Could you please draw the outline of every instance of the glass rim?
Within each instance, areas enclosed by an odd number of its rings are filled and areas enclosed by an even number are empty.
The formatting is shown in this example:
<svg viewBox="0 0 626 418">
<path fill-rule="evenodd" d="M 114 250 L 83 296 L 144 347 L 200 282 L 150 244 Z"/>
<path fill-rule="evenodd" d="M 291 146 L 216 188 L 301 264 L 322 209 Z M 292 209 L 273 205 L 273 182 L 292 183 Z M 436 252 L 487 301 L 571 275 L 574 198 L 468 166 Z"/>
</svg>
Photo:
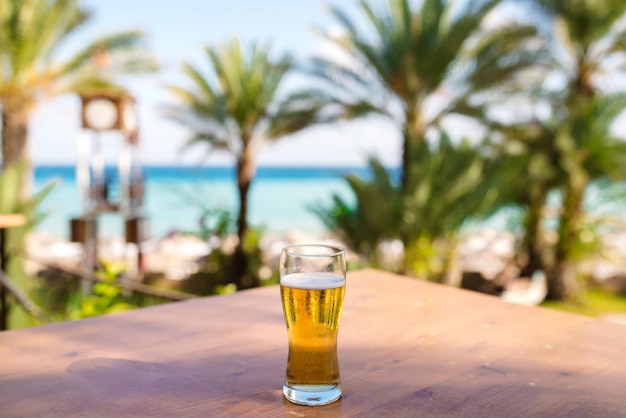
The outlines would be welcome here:
<svg viewBox="0 0 626 418">
<path fill-rule="evenodd" d="M 345 249 L 341 247 L 335 245 L 323 244 L 295 244 L 283 248 L 282 253 L 286 255 L 298 257 L 330 257 L 342 255 L 345 255 Z M 311 249 L 316 248 L 323 248 L 331 251 L 327 252 L 298 252 L 297 249 L 305 249 L 307 248 Z"/>
</svg>

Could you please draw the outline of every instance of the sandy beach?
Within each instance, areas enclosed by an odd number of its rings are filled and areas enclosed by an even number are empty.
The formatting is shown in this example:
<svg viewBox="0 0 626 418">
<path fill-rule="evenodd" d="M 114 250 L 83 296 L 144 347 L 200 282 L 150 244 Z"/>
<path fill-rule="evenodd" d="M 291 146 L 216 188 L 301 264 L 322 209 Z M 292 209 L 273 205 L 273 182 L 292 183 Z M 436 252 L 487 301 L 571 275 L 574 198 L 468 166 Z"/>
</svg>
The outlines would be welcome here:
<svg viewBox="0 0 626 418">
<path fill-rule="evenodd" d="M 528 305 L 536 305 L 542 302 L 546 294 L 545 277 L 518 278 L 519 273 L 513 262 L 515 251 L 515 236 L 510 232 L 484 228 L 464 235 L 459 245 L 457 267 L 459 276 L 465 273 L 479 273 L 485 279 L 504 285 L 505 289 L 500 296 L 510 302 Z M 167 280 L 183 280 L 198 271 L 205 257 L 220 246 L 227 254 L 236 244 L 236 236 L 229 236 L 221 242 L 216 238 L 205 241 L 194 235 L 175 233 L 164 237 L 151 239 L 141 243 L 140 247 L 143 254 L 144 273 L 161 274 Z M 48 233 L 36 232 L 30 235 L 27 242 L 27 253 L 32 260 L 28 265 L 29 273 L 34 274 L 46 263 L 75 267 L 79 266 L 83 257 L 83 250 L 81 245 Z M 605 238 L 605 255 L 586 262 L 580 267 L 595 281 L 601 282 L 626 277 L 626 239 L 617 235 L 610 235 Z M 344 246 L 340 240 L 329 234 L 312 234 L 292 229 L 281 233 L 266 233 L 260 241 L 264 268 L 276 269 L 281 249 L 286 246 L 301 243 L 321 243 Z M 137 257 L 138 247 L 134 244 L 126 244 L 121 237 L 100 239 L 98 253 L 101 260 L 128 264 L 131 277 L 133 264 Z M 402 245 L 398 242 L 389 242 L 383 246 L 386 258 L 392 260 L 402 258 Z M 348 261 L 363 262 L 357 254 L 347 251 Z M 622 316 L 611 318 L 617 322 L 625 321 Z"/>
</svg>

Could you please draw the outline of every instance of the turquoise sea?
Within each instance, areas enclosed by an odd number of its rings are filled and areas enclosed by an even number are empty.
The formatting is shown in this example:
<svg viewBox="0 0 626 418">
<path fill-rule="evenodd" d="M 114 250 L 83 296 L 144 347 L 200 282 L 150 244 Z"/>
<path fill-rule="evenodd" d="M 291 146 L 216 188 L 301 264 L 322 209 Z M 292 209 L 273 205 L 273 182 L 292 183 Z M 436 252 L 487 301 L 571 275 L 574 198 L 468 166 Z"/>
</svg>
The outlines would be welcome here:
<svg viewBox="0 0 626 418">
<path fill-rule="evenodd" d="M 259 167 L 250 192 L 249 220 L 251 225 L 264 227 L 266 231 L 279 233 L 292 228 L 315 234 L 326 232 L 324 226 L 310 209 L 310 205 L 330 203 L 333 192 L 351 200 L 352 194 L 343 177 L 349 173 L 367 177 L 368 169 L 355 167 Z M 152 166 L 143 166 L 142 170 L 145 184 L 145 192 L 143 212 L 148 222 L 149 236 L 162 237 L 173 231 L 197 231 L 199 220 L 204 209 L 226 209 L 236 214 L 237 206 L 237 197 L 234 168 L 229 167 Z M 35 187 L 38 191 L 44 185 L 52 181 L 57 185 L 41 205 L 41 211 L 47 215 L 37 229 L 62 237 L 69 237 L 69 220 L 82 214 L 81 196 L 75 178 L 75 168 L 71 166 L 36 166 L 35 171 Z M 99 217 L 99 234 L 105 237 L 122 236 L 124 227 L 123 218 L 118 214 L 106 214 Z M 113 180 L 111 200 L 115 201 L 116 169 L 107 172 Z"/>
<path fill-rule="evenodd" d="M 326 228 L 310 209 L 312 205 L 328 205 L 335 193 L 350 201 L 354 198 L 344 178 L 348 173 L 367 178 L 370 170 L 365 167 L 258 167 L 250 193 L 249 221 L 252 226 L 262 227 L 268 232 L 280 233 L 293 228 L 313 235 L 326 233 Z M 143 213 L 147 220 L 149 236 L 158 238 L 173 232 L 184 232 L 199 231 L 199 221 L 205 209 L 227 209 L 234 215 L 238 209 L 234 167 L 144 166 L 142 170 L 145 186 Z M 41 210 L 46 216 L 36 229 L 62 237 L 69 237 L 70 220 L 82 214 L 81 197 L 75 178 L 75 167 L 69 166 L 36 166 L 35 171 L 35 189 L 39 189 L 49 182 L 54 182 L 56 186 L 43 202 Z M 593 184 L 586 196 L 586 208 L 598 216 L 609 216 L 623 218 L 626 201 L 626 186 L 622 183 L 615 189 Z M 104 237 L 124 236 L 124 223 L 120 214 L 106 214 L 99 217 L 99 236 Z M 519 220 L 518 210 L 504 208 L 480 225 L 498 229 L 509 229 L 511 221 Z M 112 200 L 116 200 L 115 179 L 117 170 L 108 166 L 107 175 L 113 179 Z M 397 175 L 400 170 L 395 170 L 392 174 Z M 558 201 L 557 195 L 550 200 Z"/>
</svg>

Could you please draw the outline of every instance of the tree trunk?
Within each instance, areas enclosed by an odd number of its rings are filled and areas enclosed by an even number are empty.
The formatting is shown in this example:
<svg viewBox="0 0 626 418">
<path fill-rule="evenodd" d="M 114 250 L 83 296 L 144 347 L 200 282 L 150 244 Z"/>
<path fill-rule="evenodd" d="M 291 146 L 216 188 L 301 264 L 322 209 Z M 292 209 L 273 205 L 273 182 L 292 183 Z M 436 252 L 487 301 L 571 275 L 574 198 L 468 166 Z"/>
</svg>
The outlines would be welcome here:
<svg viewBox="0 0 626 418">
<path fill-rule="evenodd" d="M 231 280 L 237 285 L 238 289 L 245 289 L 259 286 L 258 280 L 253 277 L 248 271 L 249 261 L 249 257 L 245 247 L 245 241 L 248 228 L 247 216 L 248 208 L 248 196 L 254 173 L 253 157 L 249 149 L 244 149 L 242 156 L 237 163 L 237 179 L 239 199 L 239 211 L 237 221 L 237 234 L 239 241 L 235 249 L 233 256 L 232 273 Z"/>
<path fill-rule="evenodd" d="M 449 286 L 459 287 L 461 283 L 463 273 L 461 264 L 459 258 L 457 242 L 450 241 L 445 243 L 444 249 L 445 247 L 444 269 L 441 280 L 440 282 Z"/>
<path fill-rule="evenodd" d="M 544 250 L 542 229 L 541 225 L 543 218 L 543 212 L 547 198 L 547 191 L 541 186 L 538 190 L 534 190 L 531 194 L 531 198 L 525 221 L 525 232 L 523 246 L 526 252 L 527 259 L 521 269 L 520 275 L 524 277 L 531 277 L 535 271 L 545 270 L 544 266 L 543 257 Z"/>
<path fill-rule="evenodd" d="M 30 164 L 27 145 L 28 135 L 28 112 L 24 109 L 20 109 L 9 111 L 3 108 L 2 113 L 2 142 L 2 170 L 14 166 L 21 165 L 20 169 L 24 172 L 19 186 L 20 190 L 20 198 L 26 200 L 30 194 L 32 186 L 30 180 Z"/>
<path fill-rule="evenodd" d="M 17 186 L 18 193 L 11 202 L 5 202 L 10 209 L 14 210 L 22 202 L 28 199 L 32 188 L 30 164 L 27 151 L 28 127 L 28 110 L 19 108 L 11 111 L 3 105 L 2 110 L 1 153 L 2 151 L 1 172 L 9 168 L 16 170 L 21 177 Z M 24 261 L 22 257 L 12 257 L 5 269 L 21 290 L 29 293 L 32 289 L 31 283 L 27 278 L 24 268 Z M 22 228 L 13 228 L 7 235 L 7 251 L 12 253 L 23 249 L 26 230 Z M 18 304 L 11 304 L 10 309 L 10 329 L 17 325 L 32 324 L 32 320 L 24 310 Z"/>
<path fill-rule="evenodd" d="M 577 276 L 577 272 L 576 263 L 572 260 L 566 260 L 557 261 L 552 275 L 553 277 L 548 276 L 546 300 L 553 300 L 576 301 L 580 299 L 581 293 L 584 287 L 580 282 Z"/>
<path fill-rule="evenodd" d="M 402 161 L 402 169 L 400 183 L 401 196 L 405 196 L 408 192 L 408 171 L 410 166 L 411 156 L 411 146 L 412 140 L 407 126 L 403 131 Z"/>
<path fill-rule="evenodd" d="M 8 112 L 4 110 L 2 112 L 2 167 L 6 168 L 19 162 L 27 159 L 28 114 L 24 111 L 18 111 Z"/>
<path fill-rule="evenodd" d="M 407 102 L 407 108 L 405 115 L 406 122 L 403 129 L 402 170 L 400 189 L 400 198 L 403 202 L 407 196 L 413 192 L 410 188 L 411 184 L 410 173 L 410 169 L 412 162 L 415 145 L 425 140 L 425 133 L 426 127 L 419 112 L 419 103 L 417 100 L 413 102 Z M 425 264 L 432 261 L 432 255 L 425 255 L 416 250 L 419 246 L 423 244 L 424 237 L 412 237 L 406 233 L 399 234 L 404 247 L 404 255 L 401 268 L 399 274 L 415 275 L 424 274 L 416 271 L 424 268 Z M 432 244 L 429 237 L 428 242 Z"/>
<path fill-rule="evenodd" d="M 401 196 L 406 196 L 410 191 L 408 189 L 410 181 L 409 180 L 409 169 L 411 165 L 412 155 L 414 149 L 413 145 L 425 140 L 425 135 L 426 127 L 419 111 L 419 102 L 415 101 L 414 103 L 407 103 L 408 108 L 405 114 L 406 123 L 403 129 L 402 167 L 401 182 Z"/>
<path fill-rule="evenodd" d="M 579 238 L 580 226 L 582 221 L 583 211 L 582 205 L 586 181 L 571 181 L 568 188 L 564 192 L 562 207 L 558 231 L 558 239 L 555 251 L 555 260 L 552 273 L 548 277 L 548 293 L 546 298 L 552 300 L 575 300 L 579 299 L 584 288 L 583 284 L 579 280 L 576 273 L 576 266 L 575 253 Z"/>
</svg>

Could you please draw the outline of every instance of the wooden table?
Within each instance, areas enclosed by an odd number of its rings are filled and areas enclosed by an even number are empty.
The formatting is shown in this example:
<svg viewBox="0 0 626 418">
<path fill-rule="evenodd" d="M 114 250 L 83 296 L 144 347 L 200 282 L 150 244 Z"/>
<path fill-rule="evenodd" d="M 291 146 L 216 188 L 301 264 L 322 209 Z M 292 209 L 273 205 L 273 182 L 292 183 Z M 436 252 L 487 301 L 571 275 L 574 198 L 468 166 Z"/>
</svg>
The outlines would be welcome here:
<svg viewBox="0 0 626 418">
<path fill-rule="evenodd" d="M 21 214 L 14 213 L 8 214 L 4 213 L 0 213 L 0 229 L 10 228 L 15 227 L 22 226 L 26 223 L 26 219 L 25 215 Z"/>
<path fill-rule="evenodd" d="M 542 309 L 508 304 L 497 298 L 371 270 L 348 273 L 348 287 L 340 332 L 339 351 L 344 397 L 339 402 L 323 407 L 296 406 L 283 399 L 281 391 L 287 352 L 287 339 L 277 286 L 244 291 L 232 295 L 196 299 L 79 321 L 0 333 L 0 417 L 151 417 L 242 416 L 275 417 L 394 416 L 533 417 L 540 416 L 613 417 L 626 415 L 626 327 L 580 316 Z"/>
</svg>

